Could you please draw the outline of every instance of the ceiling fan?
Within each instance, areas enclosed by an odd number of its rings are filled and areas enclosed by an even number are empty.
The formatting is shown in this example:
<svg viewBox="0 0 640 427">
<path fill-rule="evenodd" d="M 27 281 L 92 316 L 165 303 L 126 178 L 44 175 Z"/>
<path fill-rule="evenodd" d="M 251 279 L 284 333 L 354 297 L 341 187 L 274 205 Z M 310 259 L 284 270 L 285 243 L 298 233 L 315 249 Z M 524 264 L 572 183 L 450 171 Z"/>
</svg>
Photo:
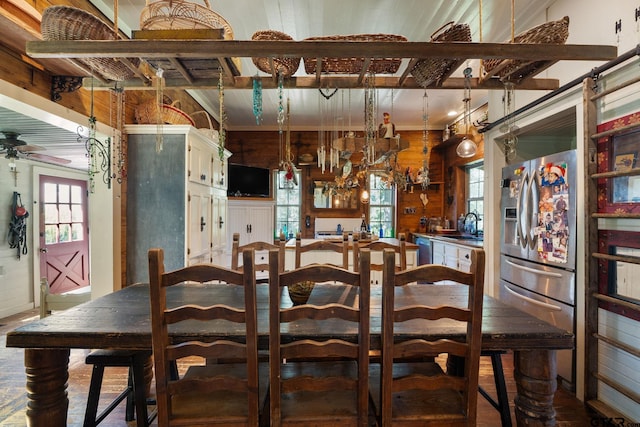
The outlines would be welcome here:
<svg viewBox="0 0 640 427">
<path fill-rule="evenodd" d="M 5 154 L 6 159 L 14 159 L 23 158 L 50 163 L 63 165 L 71 163 L 71 160 L 39 153 L 37 152 L 39 151 L 47 150 L 42 147 L 28 144 L 24 141 L 19 139 L 20 134 L 17 132 L 4 130 L 0 131 L 4 136 L 4 138 L 0 138 L 0 154 Z"/>
</svg>

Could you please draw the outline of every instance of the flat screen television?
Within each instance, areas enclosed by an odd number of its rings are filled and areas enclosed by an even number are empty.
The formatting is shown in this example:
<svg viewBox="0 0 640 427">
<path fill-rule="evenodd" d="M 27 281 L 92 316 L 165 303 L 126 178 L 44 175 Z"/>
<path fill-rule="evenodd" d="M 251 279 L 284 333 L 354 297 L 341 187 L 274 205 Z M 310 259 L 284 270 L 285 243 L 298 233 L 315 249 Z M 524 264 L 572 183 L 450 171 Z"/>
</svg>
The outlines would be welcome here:
<svg viewBox="0 0 640 427">
<path fill-rule="evenodd" d="M 270 197 L 270 170 L 267 168 L 263 168 L 230 163 L 228 166 L 228 196 L 235 197 Z"/>
</svg>

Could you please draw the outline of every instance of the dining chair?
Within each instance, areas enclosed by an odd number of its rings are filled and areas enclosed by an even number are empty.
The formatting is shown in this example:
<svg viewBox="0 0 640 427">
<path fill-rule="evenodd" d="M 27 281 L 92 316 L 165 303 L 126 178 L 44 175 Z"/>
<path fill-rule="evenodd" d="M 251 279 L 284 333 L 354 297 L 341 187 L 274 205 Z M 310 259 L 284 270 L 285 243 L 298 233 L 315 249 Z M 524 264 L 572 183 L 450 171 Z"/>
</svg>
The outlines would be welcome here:
<svg viewBox="0 0 640 427">
<path fill-rule="evenodd" d="M 295 425 L 332 426 L 367 426 L 369 422 L 368 356 L 370 337 L 370 291 L 368 277 L 369 251 L 364 249 L 361 255 L 360 273 L 326 264 L 313 264 L 282 273 L 270 268 L 269 309 L 270 384 L 270 421 L 272 427 Z M 291 306 L 283 303 L 282 295 L 286 287 L 302 281 L 313 281 L 315 285 L 307 304 Z M 280 332 L 283 328 L 308 329 L 308 333 L 294 341 L 282 342 Z M 329 337 L 339 332 L 340 328 L 356 328 L 358 337 L 356 342 Z M 277 250 L 269 253 L 270 264 L 277 263 Z"/>
<path fill-rule="evenodd" d="M 329 264 L 341 267 L 345 269 L 349 269 L 349 240 L 348 233 L 345 232 L 341 243 L 333 242 L 322 240 L 315 241 L 303 245 L 300 234 L 299 232 L 296 236 L 295 249 L 295 268 L 299 268 L 303 266 L 302 260 L 303 256 L 302 255 L 307 252 L 316 251 L 334 252 L 342 254 L 342 264 L 332 263 Z"/>
<path fill-rule="evenodd" d="M 425 265 L 400 272 L 395 272 L 395 252 L 387 249 L 384 254 L 382 317 L 382 364 L 379 372 L 372 371 L 372 395 L 376 403 L 380 426 L 398 425 L 443 426 L 476 426 L 479 371 L 479 362 L 481 351 L 481 330 L 484 278 L 484 250 L 475 248 L 471 253 L 472 266 L 471 271 L 467 273 L 441 265 Z M 421 284 L 415 283 L 425 280 L 430 281 L 451 280 L 458 282 L 468 295 L 466 306 L 416 304 L 408 295 L 417 293 Z M 449 322 L 452 328 L 463 327 L 466 332 L 462 341 L 441 339 L 432 341 L 403 338 L 402 329 L 407 322 L 414 327 L 423 323 L 425 328 L 433 322 Z M 463 359 L 465 368 L 458 372 L 448 372 L 438 362 L 422 362 L 425 355 L 442 355 Z"/>
<path fill-rule="evenodd" d="M 268 250 L 276 248 L 279 252 L 279 256 L 278 271 L 284 271 L 285 255 L 285 248 L 286 240 L 283 233 L 280 234 L 278 243 L 276 244 L 260 241 L 251 242 L 244 245 L 240 245 L 240 233 L 233 233 L 232 240 L 232 247 L 231 270 L 240 270 L 242 266 L 239 262 L 242 256 L 242 252 L 248 249 L 254 249 L 256 261 L 255 270 L 257 277 L 257 283 L 266 283 L 268 280 L 268 270 L 269 266 L 268 257 Z"/>
<path fill-rule="evenodd" d="M 407 269 L 406 236 L 403 232 L 398 235 L 398 244 L 394 244 L 386 241 L 374 240 L 370 242 L 360 242 L 355 234 L 353 238 L 353 263 L 355 271 L 357 271 L 359 254 L 362 248 L 368 248 L 371 252 L 371 264 L 370 269 L 373 271 L 382 271 L 384 263 L 383 264 L 382 253 L 385 249 L 392 249 L 396 254 L 396 271 L 401 271 Z M 379 259 L 379 262 L 373 262 Z"/>
<path fill-rule="evenodd" d="M 243 271 L 239 272 L 210 264 L 193 265 L 173 271 L 166 272 L 164 268 L 164 254 L 162 249 L 154 248 L 149 250 L 149 268 L 151 321 L 157 404 L 159 426 L 190 425 L 217 425 L 257 426 L 268 389 L 268 367 L 264 364 L 260 370 L 258 361 L 256 291 L 254 271 L 254 250 L 243 251 Z M 244 301 L 239 307 L 221 303 L 204 307 L 195 302 L 176 307 L 167 307 L 166 295 L 172 287 L 200 285 L 212 281 L 211 286 L 225 286 L 232 296 L 242 290 Z M 181 323 L 185 327 L 195 321 L 218 321 L 233 322 L 243 327 L 246 338 L 243 342 L 233 342 L 222 338 L 202 343 L 196 336 L 189 342 L 173 343 L 169 334 L 169 328 Z M 241 363 L 203 365 L 192 363 L 181 377 L 173 379 L 171 362 L 188 357 L 190 362 L 195 355 L 195 360 L 224 357 L 237 358 Z"/>
</svg>

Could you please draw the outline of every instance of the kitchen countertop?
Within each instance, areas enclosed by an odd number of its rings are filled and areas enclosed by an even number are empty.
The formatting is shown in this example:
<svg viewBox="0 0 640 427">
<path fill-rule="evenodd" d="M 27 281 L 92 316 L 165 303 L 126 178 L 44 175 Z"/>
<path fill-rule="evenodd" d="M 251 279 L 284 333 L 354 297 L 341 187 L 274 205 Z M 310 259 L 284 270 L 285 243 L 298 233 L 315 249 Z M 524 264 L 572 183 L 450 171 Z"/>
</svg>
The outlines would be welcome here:
<svg viewBox="0 0 640 427">
<path fill-rule="evenodd" d="M 455 237 L 448 235 L 439 234 L 435 233 L 412 233 L 413 236 L 427 238 L 433 240 L 439 240 L 447 243 L 456 244 L 473 247 L 483 247 L 483 240 L 476 238 L 467 238 L 458 235 Z"/>
<path fill-rule="evenodd" d="M 399 244 L 399 240 L 396 238 L 379 238 L 370 241 L 380 241 L 390 243 L 395 245 Z M 285 249 L 295 249 L 295 239 L 289 239 L 285 245 Z M 326 240 L 324 239 L 301 239 L 302 245 L 308 244 L 315 241 Z M 407 249 L 417 249 L 418 246 L 414 243 L 407 241 L 406 244 Z M 349 242 L 351 248 L 353 241 L 350 237 Z"/>
</svg>

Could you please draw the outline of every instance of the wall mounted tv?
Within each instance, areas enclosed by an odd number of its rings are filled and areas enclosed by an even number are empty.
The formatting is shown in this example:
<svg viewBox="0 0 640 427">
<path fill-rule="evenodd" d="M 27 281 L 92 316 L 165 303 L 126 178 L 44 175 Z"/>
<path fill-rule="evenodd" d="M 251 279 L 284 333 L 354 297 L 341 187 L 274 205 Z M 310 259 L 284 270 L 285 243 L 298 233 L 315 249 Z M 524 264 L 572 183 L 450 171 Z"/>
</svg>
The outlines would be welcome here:
<svg viewBox="0 0 640 427">
<path fill-rule="evenodd" d="M 270 170 L 266 168 L 255 167 L 230 163 L 228 166 L 228 196 L 237 197 L 262 197 L 266 198 L 270 197 Z"/>
</svg>

